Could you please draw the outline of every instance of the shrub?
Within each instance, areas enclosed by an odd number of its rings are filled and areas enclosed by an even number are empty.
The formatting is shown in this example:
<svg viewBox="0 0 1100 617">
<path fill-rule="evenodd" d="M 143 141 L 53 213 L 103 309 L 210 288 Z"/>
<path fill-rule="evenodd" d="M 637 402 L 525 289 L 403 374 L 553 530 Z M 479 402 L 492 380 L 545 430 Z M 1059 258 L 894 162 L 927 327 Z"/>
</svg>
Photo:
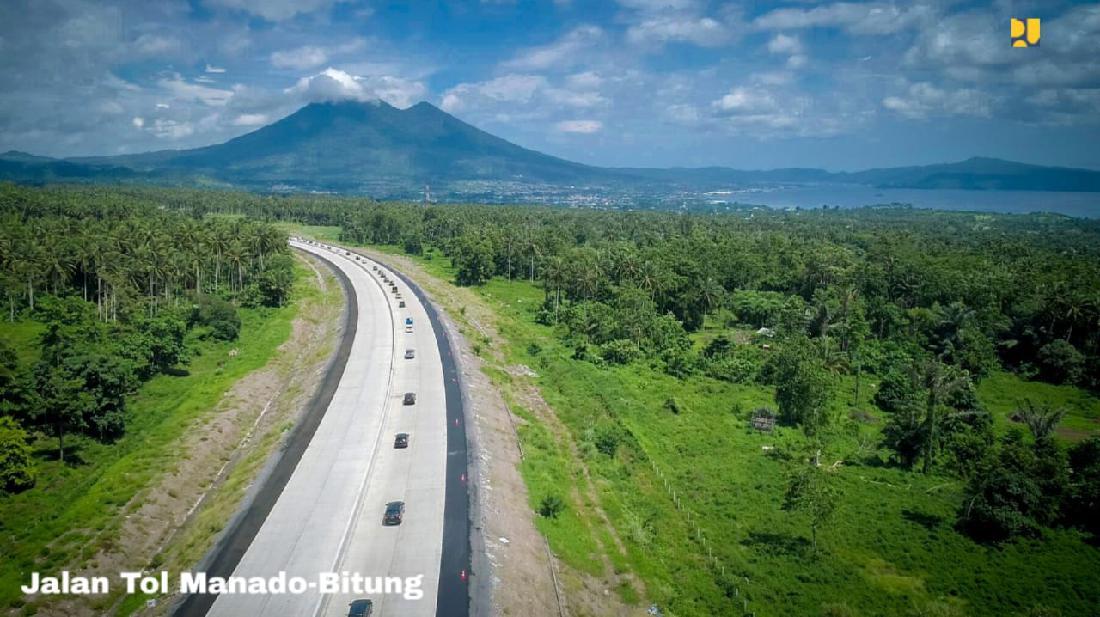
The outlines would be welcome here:
<svg viewBox="0 0 1100 617">
<path fill-rule="evenodd" d="M 28 489 L 35 484 L 35 473 L 32 448 L 28 444 L 28 437 L 26 432 L 12 417 L 0 417 L 0 491 L 13 493 Z"/>
<path fill-rule="evenodd" d="M 211 336 L 216 339 L 229 341 L 234 340 L 239 336 L 241 322 L 236 309 L 230 302 L 217 297 L 204 295 L 199 297 L 194 306 L 190 320 L 190 325 L 200 325 L 210 328 Z"/>
<path fill-rule="evenodd" d="M 565 505 L 562 499 L 555 495 L 546 495 L 541 501 L 539 508 L 539 514 L 544 518 L 557 518 L 560 513 L 564 510 Z"/>
<path fill-rule="evenodd" d="M 606 424 L 598 426 L 593 432 L 592 440 L 595 447 L 598 451 L 608 456 L 614 456 L 624 437 L 622 432 L 617 426 Z"/>
<path fill-rule="evenodd" d="M 1068 342 L 1058 339 L 1040 348 L 1038 355 L 1040 375 L 1043 380 L 1056 384 L 1067 383 L 1076 383 L 1081 381 L 1085 362 L 1084 356 Z"/>
<path fill-rule="evenodd" d="M 600 353 L 601 357 L 607 362 L 611 364 L 628 364 L 642 357 L 642 351 L 637 344 L 632 341 L 624 339 L 616 339 L 602 346 Z"/>
</svg>

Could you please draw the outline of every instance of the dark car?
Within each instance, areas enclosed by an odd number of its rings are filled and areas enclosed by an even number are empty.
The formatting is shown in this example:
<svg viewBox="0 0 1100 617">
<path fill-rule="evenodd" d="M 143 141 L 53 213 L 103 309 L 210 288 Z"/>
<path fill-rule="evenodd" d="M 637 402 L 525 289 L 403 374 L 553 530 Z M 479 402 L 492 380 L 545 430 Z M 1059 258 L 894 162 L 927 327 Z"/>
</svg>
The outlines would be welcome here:
<svg viewBox="0 0 1100 617">
<path fill-rule="evenodd" d="M 409 406 L 415 404 L 416 400 L 416 394 L 411 392 L 404 393 L 403 405 Z"/>
<path fill-rule="evenodd" d="M 387 504 L 383 519 L 383 525 L 390 526 L 400 525 L 402 521 L 405 508 L 404 502 L 399 501 L 395 501 Z"/>
<path fill-rule="evenodd" d="M 413 359 L 415 355 L 415 353 L 413 349 L 406 349 L 405 354 L 405 359 Z"/>
<path fill-rule="evenodd" d="M 405 308 L 406 306 L 406 304 L 404 300 L 401 300 L 399 303 L 399 308 Z"/>
<path fill-rule="evenodd" d="M 394 446 L 395 449 L 403 449 L 408 448 L 409 442 L 409 437 L 408 433 L 398 433 L 395 435 Z"/>
<path fill-rule="evenodd" d="M 350 603 L 349 608 L 348 617 L 369 617 L 373 611 L 373 602 L 368 599 L 357 599 Z"/>
</svg>

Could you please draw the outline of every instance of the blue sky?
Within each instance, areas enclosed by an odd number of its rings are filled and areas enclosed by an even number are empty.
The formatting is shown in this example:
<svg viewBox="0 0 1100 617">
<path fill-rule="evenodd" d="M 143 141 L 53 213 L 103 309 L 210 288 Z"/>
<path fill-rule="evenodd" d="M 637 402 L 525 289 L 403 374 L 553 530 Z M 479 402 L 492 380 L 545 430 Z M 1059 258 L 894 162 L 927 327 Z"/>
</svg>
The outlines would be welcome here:
<svg viewBox="0 0 1100 617">
<path fill-rule="evenodd" d="M 0 8 L 0 147 L 58 156 L 123 153 L 199 146 L 223 141 L 283 117 L 311 101 L 380 98 L 402 108 L 424 99 L 475 125 L 524 146 L 582 162 L 611 166 L 822 167 L 833 170 L 952 161 L 980 154 L 1037 163 L 1100 168 L 1100 5 L 1065 2 L 891 2 L 644 0 L 506 0 L 410 2 L 363 0 L 171 0 L 165 1 L 5 0 Z M 1041 46 L 1014 50 L 1008 41 L 1010 16 L 1042 18 Z"/>
</svg>

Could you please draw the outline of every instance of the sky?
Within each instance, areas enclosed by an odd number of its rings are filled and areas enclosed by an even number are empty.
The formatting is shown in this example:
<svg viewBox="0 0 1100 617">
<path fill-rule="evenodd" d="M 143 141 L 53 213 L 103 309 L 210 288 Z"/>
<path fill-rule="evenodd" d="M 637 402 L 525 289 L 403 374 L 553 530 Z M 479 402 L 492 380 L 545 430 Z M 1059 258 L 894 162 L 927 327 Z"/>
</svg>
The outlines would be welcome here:
<svg viewBox="0 0 1100 617">
<path fill-rule="evenodd" d="M 425 100 L 474 125 L 523 146 L 581 162 L 605 166 L 729 166 L 738 168 L 815 167 L 837 170 L 956 161 L 975 156 L 1100 169 L 1100 5 L 1053 0 L 1000 2 L 950 1 L 892 2 L 645 0 L 451 0 L 400 2 L 371 0 L 6 0 L 0 3 L 0 151 L 14 149 L 49 156 L 108 155 L 209 145 L 252 131 L 314 101 L 381 99 L 400 108 Z M 1041 18 L 1041 40 L 1037 47 L 1011 47 L 1009 18 Z"/>
</svg>

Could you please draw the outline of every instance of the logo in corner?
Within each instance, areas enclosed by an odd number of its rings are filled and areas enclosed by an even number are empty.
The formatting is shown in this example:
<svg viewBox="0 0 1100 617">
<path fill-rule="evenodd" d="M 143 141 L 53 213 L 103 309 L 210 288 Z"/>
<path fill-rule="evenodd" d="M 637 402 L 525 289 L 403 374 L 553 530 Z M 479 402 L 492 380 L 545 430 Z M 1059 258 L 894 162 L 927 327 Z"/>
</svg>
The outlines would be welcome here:
<svg viewBox="0 0 1100 617">
<path fill-rule="evenodd" d="M 1039 45 L 1041 33 L 1039 18 L 1031 18 L 1023 19 L 1011 18 L 1010 25 L 1010 34 L 1013 47 L 1031 47 Z"/>
</svg>

